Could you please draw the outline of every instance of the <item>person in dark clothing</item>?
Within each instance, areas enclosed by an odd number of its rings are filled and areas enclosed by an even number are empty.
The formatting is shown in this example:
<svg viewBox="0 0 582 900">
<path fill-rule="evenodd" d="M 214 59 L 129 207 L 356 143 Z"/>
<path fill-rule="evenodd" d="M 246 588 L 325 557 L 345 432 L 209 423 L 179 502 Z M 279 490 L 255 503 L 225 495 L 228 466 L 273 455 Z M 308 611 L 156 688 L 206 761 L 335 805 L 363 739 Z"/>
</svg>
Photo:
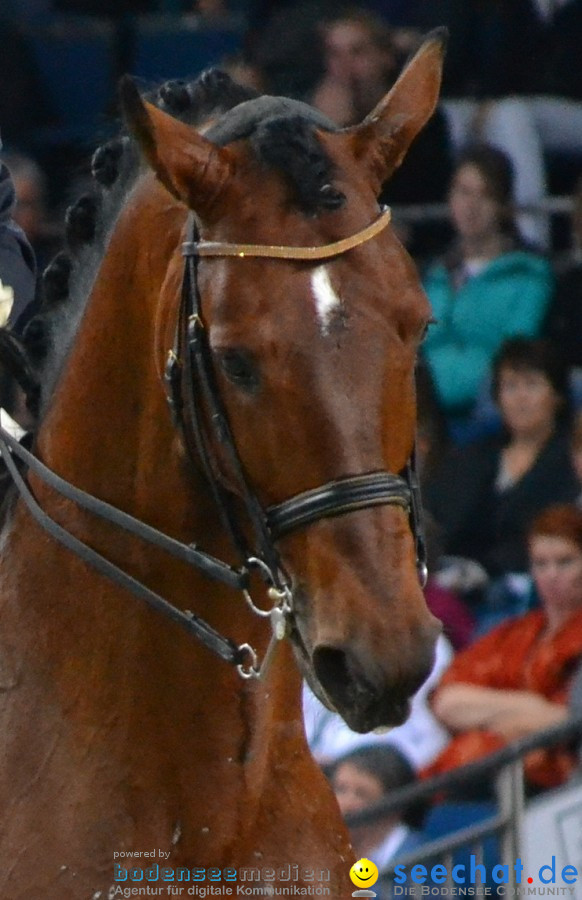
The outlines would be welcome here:
<svg viewBox="0 0 582 900">
<path fill-rule="evenodd" d="M 568 700 L 572 704 L 571 688 L 573 676 L 582 658 L 582 511 L 569 504 L 554 504 L 535 517 L 527 530 L 531 573 L 540 601 L 539 608 L 505 622 L 457 655 L 431 695 L 432 711 L 451 734 L 451 741 L 423 773 L 424 777 L 440 775 L 460 766 L 473 763 L 511 743 L 565 722 L 568 717 Z M 577 760 L 568 743 L 541 747 L 525 755 L 523 767 L 527 785 L 537 790 L 559 787 L 572 775 Z"/>
<path fill-rule="evenodd" d="M 545 34 L 533 0 L 441 0 L 437 3 L 432 0 L 362 0 L 358 3 L 340 2 L 328 3 L 330 14 L 336 17 L 355 7 L 368 12 L 398 31 L 398 41 L 408 40 L 407 53 L 413 50 L 420 36 L 437 27 L 446 26 L 449 31 L 449 40 L 444 69 L 443 95 L 447 97 L 470 97 L 489 98 L 530 91 L 544 63 L 537 52 Z M 266 45 L 275 37 L 272 22 L 278 23 L 282 53 L 288 25 L 293 29 L 296 16 L 307 6 L 322 7 L 321 0 L 308 4 L 300 0 L 255 0 L 249 4 L 251 28 Z M 262 35 L 267 33 L 270 40 L 263 40 Z M 572 16 L 564 16 L 570 22 Z"/>
<path fill-rule="evenodd" d="M 557 273 L 555 289 L 544 330 L 545 334 L 555 343 L 560 346 L 570 365 L 578 368 L 582 367 L 582 262 L 578 261 Z"/>
<path fill-rule="evenodd" d="M 405 62 L 394 42 L 393 30 L 380 19 L 362 10 L 352 9 L 327 19 L 322 26 L 322 53 L 324 73 L 307 99 L 340 126 L 352 126 L 372 111 L 390 89 Z M 403 164 L 392 175 L 381 191 L 380 202 L 395 205 L 441 202 L 445 200 L 448 186 L 453 170 L 453 157 L 446 116 L 438 106 L 434 113 L 411 147 Z M 432 222 L 415 227 L 410 234 L 402 234 L 409 250 L 415 257 L 430 256 L 442 249 L 443 226 L 435 227 Z"/>
<path fill-rule="evenodd" d="M 373 806 L 400 789 L 414 783 L 416 778 L 414 770 L 404 755 L 392 745 L 362 745 L 336 760 L 331 770 L 330 779 L 342 815 L 347 816 L 356 814 Z M 355 854 L 373 860 L 378 870 L 380 879 L 375 886 L 382 900 L 391 900 L 393 893 L 391 867 L 395 860 L 417 850 L 422 844 L 424 839 L 420 829 L 425 809 L 418 803 L 413 807 L 400 809 L 379 817 L 371 823 L 350 827 L 350 834 Z"/>
<path fill-rule="evenodd" d="M 35 256 L 30 244 L 21 228 L 14 222 L 13 213 L 16 197 L 11 177 L 6 165 L 0 161 L 0 326 L 6 326 L 1 329 L 0 350 L 0 407 L 5 410 L 24 427 L 30 427 L 31 419 L 25 405 L 25 396 L 18 384 L 17 370 L 24 370 L 25 364 L 18 340 L 12 337 L 19 335 L 35 307 L 37 281 Z M 0 496 L 4 491 L 4 484 L 0 474 Z"/>
<path fill-rule="evenodd" d="M 547 196 L 546 173 L 542 132 L 537 122 L 538 114 L 531 106 L 531 93 L 535 90 L 539 71 L 543 68 L 545 32 L 534 0 L 443 0 L 437 4 L 432 0 L 411 0 L 402 6 L 395 20 L 391 19 L 391 3 L 386 13 L 388 22 L 396 26 L 395 38 L 402 49 L 408 44 L 409 53 L 417 46 L 422 34 L 438 26 L 447 26 L 449 35 L 441 95 L 441 107 L 445 112 L 455 155 L 461 153 L 467 145 L 477 141 L 489 143 L 504 151 L 512 160 L 515 171 L 515 198 L 519 206 L 538 208 Z M 538 212 L 519 211 L 520 227 L 528 241 L 545 248 L 549 246 L 550 235 L 547 217 Z M 554 120 L 553 104 L 548 101 L 539 113 Z M 366 0 L 380 10 L 382 6 L 381 0 Z M 580 126 L 576 123 L 575 131 L 579 136 Z"/>
<path fill-rule="evenodd" d="M 16 202 L 12 214 L 13 221 L 22 229 L 33 251 L 38 275 L 40 280 L 45 269 L 63 247 L 63 227 L 52 217 L 48 202 L 48 180 L 44 170 L 32 155 L 14 152 L 6 152 L 3 156 L 3 160 L 10 173 L 16 196 Z"/>
<path fill-rule="evenodd" d="M 527 93 L 531 90 L 535 73 L 540 69 L 538 51 L 545 33 L 533 0 L 441 0 L 437 3 L 431 0 L 367 0 L 364 7 L 384 17 L 390 25 L 407 32 L 409 41 L 437 27 L 446 26 L 450 34 L 443 76 L 443 96 L 450 97 L 490 98 Z"/>
<path fill-rule="evenodd" d="M 321 46 L 319 31 L 320 22 L 337 9 L 337 0 L 288 0 L 284 2 L 271 2 L 258 0 L 250 12 L 246 46 L 251 62 L 260 68 L 264 76 L 268 93 L 303 99 L 310 92 L 322 73 Z"/>
<path fill-rule="evenodd" d="M 555 502 L 575 502 L 580 490 L 570 459 L 568 424 L 568 370 L 560 353 L 546 341 L 538 339 L 514 338 L 504 343 L 494 362 L 493 395 L 499 407 L 504 426 L 504 433 L 455 450 L 444 460 L 440 469 L 424 486 L 424 502 L 443 530 L 444 553 L 476 560 L 493 577 L 526 572 L 528 567 L 526 536 L 528 525 L 537 513 Z"/>
<path fill-rule="evenodd" d="M 4 163 L 0 162 L 0 280 L 2 284 L 2 295 L 5 300 L 5 309 L 9 306 L 8 313 L 2 324 L 7 324 L 18 332 L 23 316 L 35 299 L 36 279 L 36 265 L 33 250 L 23 231 L 13 220 L 13 212 L 16 200 L 14 188 L 10 174 Z"/>
</svg>

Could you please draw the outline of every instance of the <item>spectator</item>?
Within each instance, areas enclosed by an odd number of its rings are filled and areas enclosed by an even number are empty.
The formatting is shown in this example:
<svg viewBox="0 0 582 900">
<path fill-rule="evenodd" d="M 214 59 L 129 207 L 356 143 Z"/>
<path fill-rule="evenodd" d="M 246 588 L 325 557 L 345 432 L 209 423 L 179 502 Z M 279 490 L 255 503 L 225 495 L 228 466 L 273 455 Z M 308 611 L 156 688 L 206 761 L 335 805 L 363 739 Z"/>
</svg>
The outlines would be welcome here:
<svg viewBox="0 0 582 900">
<path fill-rule="evenodd" d="M 442 583 L 440 576 L 441 559 L 443 552 L 441 528 L 426 508 L 423 513 L 428 575 L 424 593 L 427 604 L 432 613 L 442 621 L 445 634 L 455 651 L 463 648 L 472 638 L 475 622 L 465 600 L 450 586 Z M 416 372 L 417 414 L 417 428 L 416 455 L 420 482 L 422 487 L 429 485 L 433 477 L 438 477 L 441 463 L 449 448 L 449 443 L 445 420 L 437 400 L 429 370 L 423 360 L 419 360 Z"/>
<path fill-rule="evenodd" d="M 545 510 L 536 517 L 528 531 L 528 543 L 532 575 L 542 607 L 502 624 L 457 656 L 441 680 L 431 699 L 434 712 L 451 734 L 450 743 L 424 774 L 431 776 L 473 761 L 517 739 L 560 723 L 568 717 L 567 700 L 573 674 L 582 657 L 582 511 L 573 505 L 557 504 Z M 535 750 L 525 757 L 525 774 L 529 783 L 539 788 L 550 788 L 562 784 L 575 769 L 576 759 L 569 746 Z"/>
<path fill-rule="evenodd" d="M 437 322 L 430 330 L 423 346 L 424 353 L 433 377 L 439 400 L 453 428 L 453 434 L 459 439 L 470 424 L 470 417 L 484 380 L 488 376 L 492 359 L 505 338 L 514 335 L 535 336 L 540 332 L 552 289 L 552 272 L 548 262 L 525 245 L 515 227 L 511 212 L 513 189 L 513 171 L 510 161 L 501 151 L 486 145 L 479 145 L 467 151 L 459 160 L 451 185 L 449 197 L 450 213 L 457 237 L 444 259 L 433 264 L 426 273 L 424 282 Z"/>
<path fill-rule="evenodd" d="M 62 247 L 62 233 L 50 220 L 47 202 L 47 190 L 46 177 L 42 169 L 35 159 L 22 153 L 11 152 L 4 154 L 4 161 L 11 174 L 16 197 L 13 215 L 14 222 L 21 228 L 31 245 L 35 256 L 38 269 L 41 273 L 48 264 Z"/>
<path fill-rule="evenodd" d="M 396 26 L 395 41 L 410 52 L 416 47 L 423 32 L 445 24 L 449 30 L 449 41 L 443 76 L 442 107 L 445 112 L 455 154 L 462 153 L 469 143 L 483 141 L 500 148 L 511 159 L 515 172 L 515 197 L 520 206 L 537 206 L 546 198 L 546 169 L 542 140 L 527 96 L 537 83 L 537 73 L 542 69 L 544 29 L 533 0 L 446 0 L 437 4 L 429 0 L 410 0 L 385 4 L 383 0 L 367 0 L 366 5 L 384 13 L 391 24 Z M 546 248 L 549 242 L 548 217 L 539 213 L 523 212 L 518 218 L 522 232 L 531 242 Z"/>
<path fill-rule="evenodd" d="M 493 394 L 499 406 L 504 427 L 502 434 L 485 438 L 467 447 L 455 448 L 425 490 L 425 503 L 442 528 L 445 553 L 476 560 L 493 577 L 525 572 L 528 567 L 526 535 L 531 519 L 544 508 L 556 502 L 575 502 L 580 488 L 571 464 L 569 446 L 569 399 L 568 370 L 560 353 L 546 341 L 539 339 L 513 338 L 505 343 L 495 359 L 493 373 Z"/>
<path fill-rule="evenodd" d="M 418 361 L 415 374 L 417 406 L 417 459 L 421 484 L 429 481 L 449 448 L 450 442 L 446 417 L 438 399 L 433 379 L 425 359 L 421 356 Z"/>
<path fill-rule="evenodd" d="M 332 768 L 331 783 L 343 817 L 357 813 L 376 805 L 393 792 L 414 782 L 415 774 L 407 760 L 392 746 L 362 746 L 338 759 Z M 406 823 L 407 815 L 405 810 L 386 814 L 372 823 L 350 827 L 350 834 L 355 856 L 372 860 L 378 868 L 380 878 L 375 888 L 383 899 L 391 896 L 391 886 L 387 878 L 383 882 L 382 875 L 396 858 L 416 850 L 423 842 L 422 833 Z"/>
<path fill-rule="evenodd" d="M 475 626 L 475 618 L 460 593 L 440 580 L 440 566 L 442 555 L 442 547 L 441 530 L 430 513 L 424 511 L 423 520 L 427 550 L 427 561 L 428 575 L 424 592 L 427 605 L 431 612 L 442 622 L 444 633 L 455 652 L 462 649 L 469 644 L 473 637 Z"/>
<path fill-rule="evenodd" d="M 515 174 L 514 196 L 516 204 L 526 209 L 517 213 L 516 217 L 521 233 L 533 245 L 547 251 L 550 245 L 550 233 L 548 215 L 540 209 L 548 195 L 546 163 L 542 140 L 527 98 L 510 96 L 494 100 L 478 102 L 472 99 L 443 100 L 453 145 L 458 155 L 462 156 L 467 147 L 476 142 L 486 143 L 502 151 L 511 162 Z"/>
<path fill-rule="evenodd" d="M 36 265 L 33 250 L 23 231 L 14 220 L 14 210 L 16 202 L 15 190 L 9 170 L 4 163 L 0 162 L 0 278 L 2 282 L 2 292 L 5 299 L 5 315 L 1 324 L 7 324 L 18 329 L 18 322 L 27 308 L 34 300 L 36 283 Z"/>
<path fill-rule="evenodd" d="M 452 658 L 452 649 L 447 639 L 442 636 L 437 641 L 435 665 L 430 676 L 413 698 L 410 713 L 405 723 L 385 733 L 362 735 L 353 732 L 337 714 L 328 709 L 316 698 L 306 684 L 304 688 L 303 703 L 306 736 L 311 752 L 320 765 L 327 767 L 341 756 L 364 745 L 376 744 L 392 746 L 401 752 L 415 770 L 427 765 L 438 753 L 446 743 L 446 733 L 428 708 L 427 697 Z"/>
<path fill-rule="evenodd" d="M 274 0 L 259 0 L 254 11 L 251 11 L 248 42 L 251 59 L 264 74 L 270 93 L 303 99 L 312 89 L 323 71 L 320 48 L 319 24 L 327 15 L 334 15 L 337 9 L 337 0 Z"/>
<path fill-rule="evenodd" d="M 380 20 L 360 10 L 355 10 L 327 20 L 321 27 L 323 38 L 323 73 L 310 98 L 312 103 L 333 121 L 342 126 L 352 125 L 362 120 L 385 94 L 393 82 L 398 65 L 398 60 L 392 40 L 392 30 Z"/>
<path fill-rule="evenodd" d="M 2 161 L 0 167 L 0 314 L 1 318 L 0 325 L 8 326 L 18 332 L 35 298 L 36 284 L 36 266 L 33 251 L 22 230 L 14 221 L 12 216 L 15 203 L 15 195 L 10 173 Z M 11 371 L 3 370 L 0 379 L 0 392 L 1 420 L 4 426 L 11 428 L 16 435 L 22 432 L 6 416 L 7 412 L 25 427 L 30 424 L 28 415 L 25 409 L 23 395 L 16 385 Z"/>
<path fill-rule="evenodd" d="M 322 25 L 324 73 L 309 98 L 311 103 L 339 125 L 348 126 L 361 121 L 388 92 L 399 74 L 404 61 L 394 43 L 393 32 L 382 20 L 368 13 L 356 9 L 338 14 Z M 385 185 L 380 200 L 385 203 L 400 204 L 440 202 L 445 199 L 446 188 L 452 172 L 452 156 L 446 117 L 438 107 L 434 114 L 411 147 L 401 168 L 396 171 Z M 413 235 L 407 236 L 406 243 L 413 254 L 427 256 L 434 245 L 441 249 L 440 234 L 442 230 L 425 225 L 416 227 Z"/>
<path fill-rule="evenodd" d="M 516 200 L 521 205 L 538 205 L 546 196 L 548 162 L 551 176 L 556 177 L 558 166 L 565 156 L 580 158 L 580 134 L 582 130 L 582 82 L 578 57 L 582 33 L 582 3 L 578 0 L 551 2 L 544 0 L 466 0 L 459 4 L 453 1 L 451 16 L 451 50 L 445 70 L 444 107 L 447 113 L 455 147 L 460 150 L 468 141 L 480 138 L 504 150 L 512 159 L 516 174 Z M 519 216 L 524 235 L 543 246 L 548 246 L 547 218 L 530 213 Z M 416 2 L 415 6 L 426 7 L 431 3 Z"/>
<path fill-rule="evenodd" d="M 582 3 L 578 0 L 562 0 L 550 3 L 545 0 L 535 0 L 535 5 L 539 7 L 542 35 L 535 61 L 540 63 L 531 68 L 532 80 L 527 101 L 545 153 L 574 154 L 580 160 L 581 156 L 580 135 L 582 128 L 582 75 L 579 64 L 579 50 L 582 39 Z"/>
<path fill-rule="evenodd" d="M 529 92 L 532 82 L 532 61 L 540 40 L 542 26 L 532 0 L 442 0 L 438 4 L 432 0 L 366 0 L 365 6 L 381 13 L 392 26 L 396 26 L 406 39 L 410 50 L 421 34 L 439 26 L 447 26 L 450 36 L 444 75 L 443 90 L 446 97 L 467 97 L 485 99 Z"/>
</svg>

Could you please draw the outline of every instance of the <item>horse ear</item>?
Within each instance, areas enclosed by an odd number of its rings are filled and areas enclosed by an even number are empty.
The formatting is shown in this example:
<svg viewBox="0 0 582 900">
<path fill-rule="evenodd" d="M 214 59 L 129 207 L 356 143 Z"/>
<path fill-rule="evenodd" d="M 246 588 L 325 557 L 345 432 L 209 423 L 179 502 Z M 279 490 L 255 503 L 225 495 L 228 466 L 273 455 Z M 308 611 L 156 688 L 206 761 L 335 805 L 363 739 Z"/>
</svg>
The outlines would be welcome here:
<svg viewBox="0 0 582 900">
<path fill-rule="evenodd" d="M 159 180 L 173 196 L 200 214 L 202 218 L 212 219 L 218 198 L 233 174 L 233 165 L 230 152 L 213 144 L 189 126 L 169 115 L 143 99 L 130 76 L 124 76 L 120 83 L 120 100 L 126 124 L 138 143 L 142 153 Z"/>
<path fill-rule="evenodd" d="M 440 89 L 443 63 L 448 33 L 445 28 L 438 28 L 429 34 L 414 56 L 408 63 L 391 89 L 359 126 L 351 130 L 350 137 L 354 154 L 358 160 L 366 164 L 374 181 L 375 190 L 378 194 L 382 185 L 402 162 L 411 143 L 427 122 L 436 108 Z"/>
</svg>

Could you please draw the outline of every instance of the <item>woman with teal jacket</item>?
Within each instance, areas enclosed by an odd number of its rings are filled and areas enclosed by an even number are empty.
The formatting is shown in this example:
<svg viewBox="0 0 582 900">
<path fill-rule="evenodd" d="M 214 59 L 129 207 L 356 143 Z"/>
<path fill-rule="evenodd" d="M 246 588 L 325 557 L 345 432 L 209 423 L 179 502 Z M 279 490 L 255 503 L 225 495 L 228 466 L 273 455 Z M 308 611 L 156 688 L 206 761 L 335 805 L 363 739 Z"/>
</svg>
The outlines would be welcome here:
<svg viewBox="0 0 582 900">
<path fill-rule="evenodd" d="M 511 216 L 513 177 L 511 163 L 502 151 L 487 145 L 480 145 L 466 151 L 457 164 L 449 196 L 450 215 L 457 235 L 454 245 L 444 259 L 428 269 L 424 279 L 424 287 L 431 303 L 436 322 L 429 330 L 423 349 L 444 412 L 452 423 L 468 419 L 490 373 L 492 359 L 505 339 L 512 336 L 532 337 L 539 335 L 553 289 L 552 267 L 544 257 L 525 245 L 518 235 Z"/>
</svg>

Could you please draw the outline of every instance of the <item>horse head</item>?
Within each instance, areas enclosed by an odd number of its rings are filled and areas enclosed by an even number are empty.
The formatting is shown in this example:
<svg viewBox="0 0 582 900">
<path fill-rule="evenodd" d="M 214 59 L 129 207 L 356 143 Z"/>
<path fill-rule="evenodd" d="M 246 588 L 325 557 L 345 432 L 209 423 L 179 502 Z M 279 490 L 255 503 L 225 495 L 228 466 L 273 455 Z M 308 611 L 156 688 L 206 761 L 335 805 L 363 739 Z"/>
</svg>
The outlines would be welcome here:
<svg viewBox="0 0 582 900">
<path fill-rule="evenodd" d="M 376 473 L 404 473 L 413 449 L 415 433 L 414 361 L 431 313 L 411 259 L 390 227 L 368 228 L 380 219 L 377 198 L 381 187 L 404 158 L 409 145 L 431 115 L 438 98 L 444 41 L 441 32 L 430 35 L 386 96 L 359 126 L 341 131 L 305 104 L 279 98 L 258 98 L 239 105 L 197 131 L 142 98 L 129 81 L 121 92 L 127 124 L 160 183 L 194 215 L 201 252 L 196 277 L 213 381 L 223 404 L 244 475 L 264 511 L 317 488 Z M 282 534 L 276 542 L 282 570 L 288 573 L 292 589 L 291 637 L 300 667 L 317 694 L 359 732 L 403 721 L 410 698 L 431 670 L 438 624 L 426 607 L 418 577 L 409 512 L 402 503 L 384 502 L 350 510 L 334 509 Z M 240 490 L 232 459 L 206 417 L 202 425 L 210 443 L 213 473 L 225 491 L 236 497 Z M 178 259 L 162 290 L 161 348 L 166 351 L 176 327 Z M 278 258 L 244 249 L 314 248 L 313 257 L 290 252 Z M 338 242 L 355 235 L 364 235 L 344 250 Z"/>
</svg>

